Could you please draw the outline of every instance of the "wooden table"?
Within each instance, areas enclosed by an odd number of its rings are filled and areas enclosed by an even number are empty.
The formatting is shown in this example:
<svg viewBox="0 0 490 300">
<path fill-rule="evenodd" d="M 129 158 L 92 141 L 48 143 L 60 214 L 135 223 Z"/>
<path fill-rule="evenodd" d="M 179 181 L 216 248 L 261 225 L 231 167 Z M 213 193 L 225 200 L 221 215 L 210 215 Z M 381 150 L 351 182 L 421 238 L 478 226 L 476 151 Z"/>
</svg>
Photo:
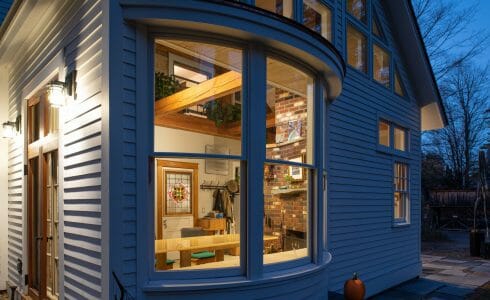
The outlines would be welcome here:
<svg viewBox="0 0 490 300">
<path fill-rule="evenodd" d="M 228 234 L 226 235 L 200 236 L 196 237 L 179 238 L 155 240 L 155 244 L 156 266 L 157 270 L 161 270 L 165 268 L 167 257 L 167 253 L 173 251 L 179 251 L 180 255 L 180 267 L 187 267 L 191 266 L 191 254 L 200 251 L 214 251 L 216 256 L 217 261 L 224 261 L 224 250 L 231 249 L 234 253 L 238 254 L 240 245 L 240 234 Z M 278 240 L 278 236 L 264 236 L 264 241 Z"/>
</svg>

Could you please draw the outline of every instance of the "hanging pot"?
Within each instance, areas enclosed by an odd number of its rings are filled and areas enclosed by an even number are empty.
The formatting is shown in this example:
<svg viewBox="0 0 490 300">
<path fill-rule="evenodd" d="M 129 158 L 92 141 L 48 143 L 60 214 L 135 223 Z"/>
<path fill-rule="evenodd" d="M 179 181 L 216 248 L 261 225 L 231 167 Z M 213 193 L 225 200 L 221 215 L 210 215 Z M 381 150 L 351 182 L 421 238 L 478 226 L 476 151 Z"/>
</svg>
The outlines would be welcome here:
<svg viewBox="0 0 490 300">
<path fill-rule="evenodd" d="M 363 300 L 365 295 L 365 287 L 364 283 L 360 280 L 357 273 L 354 273 L 352 279 L 346 281 L 344 285 L 344 298 L 347 300 Z"/>
</svg>

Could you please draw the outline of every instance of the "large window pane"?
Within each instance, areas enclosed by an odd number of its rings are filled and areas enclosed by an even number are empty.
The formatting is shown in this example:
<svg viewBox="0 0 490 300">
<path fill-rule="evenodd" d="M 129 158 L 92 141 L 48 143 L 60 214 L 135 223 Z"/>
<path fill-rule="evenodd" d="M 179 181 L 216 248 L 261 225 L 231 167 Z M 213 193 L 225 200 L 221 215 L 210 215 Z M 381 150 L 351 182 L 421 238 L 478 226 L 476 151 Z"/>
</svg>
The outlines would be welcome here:
<svg viewBox="0 0 490 300">
<path fill-rule="evenodd" d="M 373 77 L 374 79 L 387 87 L 391 86 L 390 85 L 390 57 L 388 53 L 377 45 L 374 45 L 373 50 Z"/>
<path fill-rule="evenodd" d="M 256 0 L 255 3 L 256 6 L 289 18 L 292 18 L 293 10 L 293 0 Z"/>
<path fill-rule="evenodd" d="M 406 130 L 396 127 L 394 129 L 394 146 L 396 150 L 402 151 L 406 151 L 406 141 L 407 139 L 406 134 Z"/>
<path fill-rule="evenodd" d="M 366 23 L 367 18 L 366 17 L 366 0 L 348 0 L 347 3 L 347 10 L 351 15 L 365 23 Z"/>
<path fill-rule="evenodd" d="M 274 59 L 268 57 L 267 62 L 267 99 L 266 104 L 267 120 L 266 124 L 267 136 L 267 142 L 266 158 L 269 159 L 288 161 L 293 159 L 298 162 L 308 164 L 312 164 L 313 160 L 313 142 L 312 138 L 313 134 L 313 79 L 309 76 L 296 68 L 292 66 Z"/>
<path fill-rule="evenodd" d="M 305 257 L 308 255 L 309 233 L 309 186 L 308 187 L 310 169 L 294 165 L 278 164 L 266 164 L 264 168 L 264 264 L 276 263 Z"/>
<path fill-rule="evenodd" d="M 367 73 L 366 50 L 367 50 L 366 45 L 367 44 L 365 35 L 360 32 L 350 25 L 348 25 L 347 32 L 347 60 L 349 65 L 362 72 Z"/>
<path fill-rule="evenodd" d="M 241 156 L 242 120 L 242 51 L 226 46 L 179 40 L 157 40 L 155 47 L 155 118 L 154 151 L 161 154 L 155 162 L 155 225 L 155 267 L 156 271 L 184 269 L 204 269 L 239 266 L 240 244 L 240 201 L 239 186 L 242 168 L 240 159 L 232 159 L 231 155 Z M 199 158 L 186 158 L 184 153 L 196 153 L 203 156 Z M 212 159 L 219 154 L 223 159 Z"/>
<path fill-rule="evenodd" d="M 242 51 L 234 48 L 197 42 L 174 40 L 157 40 L 155 48 L 155 152 L 184 152 L 226 154 L 240 155 L 241 151 L 241 132 L 242 108 L 241 101 L 242 79 Z M 206 145 L 216 145 L 219 152 L 210 152 Z"/>
<path fill-rule="evenodd" d="M 319 33 L 324 37 L 330 41 L 332 40 L 332 18 L 330 9 L 328 8 L 317 0 L 304 0 L 303 5 L 303 24 L 307 27 Z"/>
<path fill-rule="evenodd" d="M 383 121 L 379 121 L 378 126 L 378 134 L 379 144 L 388 147 L 390 147 L 390 127 L 389 123 Z"/>
<path fill-rule="evenodd" d="M 161 158 L 156 160 L 155 215 L 155 267 L 156 271 L 186 269 L 207 269 L 240 266 L 240 205 L 241 199 L 239 191 L 240 161 L 224 159 L 203 159 Z"/>
</svg>

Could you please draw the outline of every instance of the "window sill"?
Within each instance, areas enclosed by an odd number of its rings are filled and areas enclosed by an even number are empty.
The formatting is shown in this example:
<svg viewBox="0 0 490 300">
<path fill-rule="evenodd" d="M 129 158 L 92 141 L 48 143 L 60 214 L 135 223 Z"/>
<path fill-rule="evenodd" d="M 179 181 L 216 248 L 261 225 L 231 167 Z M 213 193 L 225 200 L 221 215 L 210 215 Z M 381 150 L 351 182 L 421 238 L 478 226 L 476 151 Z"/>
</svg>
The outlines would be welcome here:
<svg viewBox="0 0 490 300">
<path fill-rule="evenodd" d="M 313 275 L 324 270 L 329 264 L 332 257 L 330 253 L 328 253 L 325 263 L 318 265 L 310 263 L 302 266 L 279 271 L 265 272 L 262 278 L 251 280 L 243 276 L 239 276 L 223 278 L 213 278 L 189 280 L 169 280 L 149 281 L 142 289 L 144 293 L 173 292 L 183 292 L 209 290 L 222 289 L 243 288 L 264 285 L 274 284 L 282 281 L 291 280 L 298 278 L 302 278 L 306 276 Z"/>
<path fill-rule="evenodd" d="M 394 156 L 400 157 L 408 159 L 410 158 L 410 152 L 408 151 L 404 151 L 396 150 L 392 148 L 377 144 L 376 151 L 380 153 L 389 155 Z"/>
<path fill-rule="evenodd" d="M 392 225 L 393 228 L 405 228 L 410 226 L 411 224 L 407 222 L 394 222 Z"/>
</svg>

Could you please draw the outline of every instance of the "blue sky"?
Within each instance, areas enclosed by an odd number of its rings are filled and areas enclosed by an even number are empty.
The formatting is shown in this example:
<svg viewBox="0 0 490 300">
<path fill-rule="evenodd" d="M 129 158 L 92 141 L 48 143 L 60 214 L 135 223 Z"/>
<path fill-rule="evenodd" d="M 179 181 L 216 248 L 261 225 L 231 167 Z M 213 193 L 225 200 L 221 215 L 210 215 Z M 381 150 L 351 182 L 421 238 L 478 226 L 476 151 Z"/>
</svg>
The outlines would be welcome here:
<svg viewBox="0 0 490 300">
<path fill-rule="evenodd" d="M 462 5 L 467 5 L 478 4 L 478 9 L 476 13 L 474 21 L 469 29 L 474 30 L 478 30 L 482 29 L 486 30 L 487 34 L 490 34 L 490 0 L 465 0 Z M 490 43 L 487 49 L 480 56 L 475 59 L 478 65 L 483 66 L 490 64 Z"/>
</svg>

